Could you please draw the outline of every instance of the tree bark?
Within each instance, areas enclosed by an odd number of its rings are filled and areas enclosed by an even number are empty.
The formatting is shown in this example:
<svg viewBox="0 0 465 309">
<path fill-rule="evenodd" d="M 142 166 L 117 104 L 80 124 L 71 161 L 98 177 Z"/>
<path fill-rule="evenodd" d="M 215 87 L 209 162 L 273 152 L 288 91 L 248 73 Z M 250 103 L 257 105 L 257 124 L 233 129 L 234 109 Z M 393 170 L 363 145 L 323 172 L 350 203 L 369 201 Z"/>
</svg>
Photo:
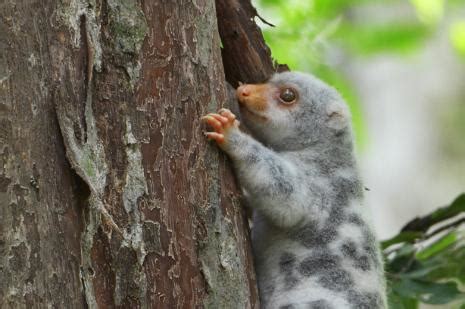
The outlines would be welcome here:
<svg viewBox="0 0 465 309">
<path fill-rule="evenodd" d="M 0 308 L 115 308 L 259 308 L 247 224 L 228 161 L 215 147 L 205 142 L 200 116 L 228 104 L 214 2 L 205 0 L 192 2 L 117 0 L 32 0 L 14 1 L 6 0 L 0 7 L 1 20 L 0 97 Z M 232 82 L 247 75 L 228 74 Z M 236 1 L 218 1 L 229 5 Z M 223 59 L 237 59 L 223 54 Z M 219 6 L 223 13 L 230 8 Z"/>
<path fill-rule="evenodd" d="M 290 69 L 284 64 L 279 64 L 272 59 L 271 55 L 271 51 L 266 44 L 260 29 L 255 22 L 256 17 L 261 19 L 256 10 L 252 5 L 250 0 L 216 0 L 219 33 L 223 44 L 222 53 L 222 57 L 227 81 L 236 88 L 240 82 L 245 83 L 260 83 L 266 81 L 273 73 L 278 72 L 287 71 Z"/>
</svg>

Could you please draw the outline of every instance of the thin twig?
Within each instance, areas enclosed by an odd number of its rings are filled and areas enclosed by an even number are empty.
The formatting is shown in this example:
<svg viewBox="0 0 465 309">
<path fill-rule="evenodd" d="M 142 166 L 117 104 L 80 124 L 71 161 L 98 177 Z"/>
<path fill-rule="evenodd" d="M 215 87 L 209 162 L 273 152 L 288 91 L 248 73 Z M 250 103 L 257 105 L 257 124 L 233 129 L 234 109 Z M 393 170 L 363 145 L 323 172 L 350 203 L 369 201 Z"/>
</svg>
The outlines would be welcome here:
<svg viewBox="0 0 465 309">
<path fill-rule="evenodd" d="M 268 25 L 272 27 L 276 27 L 275 25 L 267 21 L 258 14 L 258 12 L 255 12 L 256 17 L 258 17 L 263 23 Z"/>
</svg>

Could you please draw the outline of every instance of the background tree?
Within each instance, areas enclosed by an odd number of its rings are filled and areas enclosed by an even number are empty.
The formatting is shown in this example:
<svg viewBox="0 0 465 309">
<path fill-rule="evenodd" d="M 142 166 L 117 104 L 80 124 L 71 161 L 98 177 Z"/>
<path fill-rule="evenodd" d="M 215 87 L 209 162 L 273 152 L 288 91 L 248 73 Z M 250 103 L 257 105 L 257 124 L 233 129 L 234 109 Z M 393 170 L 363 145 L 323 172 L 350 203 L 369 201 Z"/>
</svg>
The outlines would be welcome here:
<svg viewBox="0 0 465 309">
<path fill-rule="evenodd" d="M 214 1 L 51 0 L 47 1 L 6 1 L 0 4 L 2 49 L 0 76 L 1 90 L 0 115 L 0 227 L 0 308 L 68 307 L 193 308 L 204 305 L 211 308 L 258 308 L 258 302 L 245 218 L 226 158 L 207 143 L 202 133 L 200 116 L 229 104 L 220 46 L 224 46 L 223 60 L 228 80 L 233 84 L 263 80 L 274 70 L 269 52 L 253 19 L 256 13 L 248 1 L 219 0 L 217 4 L 222 41 L 218 34 L 215 5 Z"/>
</svg>

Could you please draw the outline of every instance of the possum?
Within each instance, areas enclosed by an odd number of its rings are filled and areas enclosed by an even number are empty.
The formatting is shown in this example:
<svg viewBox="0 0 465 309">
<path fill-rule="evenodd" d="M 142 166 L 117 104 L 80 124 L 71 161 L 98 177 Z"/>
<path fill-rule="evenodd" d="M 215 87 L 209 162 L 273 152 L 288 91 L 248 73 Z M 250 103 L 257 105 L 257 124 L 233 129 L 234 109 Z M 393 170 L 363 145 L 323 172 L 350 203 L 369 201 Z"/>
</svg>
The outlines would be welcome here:
<svg viewBox="0 0 465 309">
<path fill-rule="evenodd" d="M 217 144 L 231 158 L 235 173 L 248 205 L 253 209 L 252 244 L 261 308 L 268 309 L 296 309 L 300 308 L 329 309 L 347 308 L 366 309 L 387 308 L 383 265 L 379 247 L 368 217 L 362 205 L 364 188 L 359 175 L 354 153 L 354 141 L 348 107 L 336 90 L 310 74 L 295 72 L 277 73 L 264 84 L 245 84 L 238 87 L 236 93 L 240 108 L 241 120 L 250 133 L 246 133 L 239 128 L 239 122 L 230 110 L 222 109 L 201 118 L 213 129 L 205 135 Z"/>
</svg>

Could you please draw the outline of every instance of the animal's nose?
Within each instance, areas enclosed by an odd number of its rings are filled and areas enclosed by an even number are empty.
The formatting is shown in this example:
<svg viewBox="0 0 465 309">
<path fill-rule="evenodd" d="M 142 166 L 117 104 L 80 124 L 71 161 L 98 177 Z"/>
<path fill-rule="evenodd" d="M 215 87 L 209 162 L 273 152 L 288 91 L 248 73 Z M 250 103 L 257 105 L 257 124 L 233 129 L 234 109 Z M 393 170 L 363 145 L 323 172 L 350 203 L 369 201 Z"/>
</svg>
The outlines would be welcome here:
<svg viewBox="0 0 465 309">
<path fill-rule="evenodd" d="M 245 84 L 240 86 L 239 86 L 236 91 L 239 98 L 242 97 L 246 97 L 250 95 L 251 93 L 251 89 L 250 85 Z"/>
</svg>

